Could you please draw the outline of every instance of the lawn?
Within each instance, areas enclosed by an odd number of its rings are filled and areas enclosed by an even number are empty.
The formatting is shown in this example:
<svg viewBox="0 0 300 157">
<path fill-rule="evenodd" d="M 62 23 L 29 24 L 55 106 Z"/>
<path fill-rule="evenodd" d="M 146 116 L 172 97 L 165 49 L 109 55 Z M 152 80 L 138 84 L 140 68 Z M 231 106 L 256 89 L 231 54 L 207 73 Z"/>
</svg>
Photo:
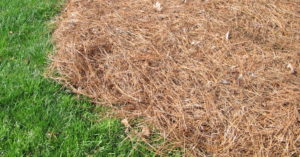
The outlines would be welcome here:
<svg viewBox="0 0 300 157">
<path fill-rule="evenodd" d="M 132 142 L 126 139 L 123 126 L 118 119 L 101 117 L 107 109 L 97 106 L 86 101 L 78 98 L 65 90 L 59 85 L 51 80 L 44 77 L 44 72 L 48 62 L 47 57 L 53 50 L 51 42 L 51 32 L 48 22 L 58 13 L 62 6 L 61 0 L 1 0 L 0 3 L 0 156 L 84 156 L 88 155 L 103 156 L 150 156 L 154 154 L 145 150 L 140 143 Z"/>
</svg>

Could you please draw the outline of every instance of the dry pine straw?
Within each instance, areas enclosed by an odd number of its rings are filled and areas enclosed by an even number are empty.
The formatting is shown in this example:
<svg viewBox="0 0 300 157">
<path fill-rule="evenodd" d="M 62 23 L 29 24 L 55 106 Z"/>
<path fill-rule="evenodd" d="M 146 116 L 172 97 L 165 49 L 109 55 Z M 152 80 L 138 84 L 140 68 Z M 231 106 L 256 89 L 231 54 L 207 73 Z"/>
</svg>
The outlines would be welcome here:
<svg viewBox="0 0 300 157">
<path fill-rule="evenodd" d="M 181 146 L 186 153 L 201 157 L 204 152 L 218 156 L 283 156 L 300 155 L 300 79 L 299 75 L 300 65 L 300 2 L 296 0 L 190 0 L 138 0 L 69 0 L 57 24 L 57 28 L 54 35 L 57 51 L 52 57 L 53 61 L 49 68 L 51 77 L 72 88 L 74 92 L 85 95 L 100 103 L 114 106 L 119 105 L 116 111 L 127 117 L 143 117 L 145 122 L 154 126 L 158 129 L 163 137 L 173 142 L 174 146 Z"/>
</svg>

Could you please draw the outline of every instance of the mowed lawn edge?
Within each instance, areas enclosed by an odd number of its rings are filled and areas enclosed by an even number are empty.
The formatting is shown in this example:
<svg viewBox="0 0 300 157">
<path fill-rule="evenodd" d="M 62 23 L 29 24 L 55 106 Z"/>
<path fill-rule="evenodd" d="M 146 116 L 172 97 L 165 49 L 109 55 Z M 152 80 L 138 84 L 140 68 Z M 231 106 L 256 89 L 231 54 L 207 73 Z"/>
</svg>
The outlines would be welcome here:
<svg viewBox="0 0 300 157">
<path fill-rule="evenodd" d="M 96 156 L 153 156 L 154 154 L 150 152 L 140 143 L 127 140 L 124 128 L 119 119 L 113 118 L 103 118 L 100 115 L 106 112 L 106 108 L 92 104 L 87 101 L 78 99 L 72 94 L 62 89 L 62 87 L 53 81 L 44 77 L 43 74 L 48 62 L 47 57 L 53 50 L 53 46 L 51 42 L 51 31 L 47 23 L 57 14 L 62 7 L 62 0 L 1 0 L 0 3 L 0 156 L 85 156 L 89 155 Z"/>
</svg>

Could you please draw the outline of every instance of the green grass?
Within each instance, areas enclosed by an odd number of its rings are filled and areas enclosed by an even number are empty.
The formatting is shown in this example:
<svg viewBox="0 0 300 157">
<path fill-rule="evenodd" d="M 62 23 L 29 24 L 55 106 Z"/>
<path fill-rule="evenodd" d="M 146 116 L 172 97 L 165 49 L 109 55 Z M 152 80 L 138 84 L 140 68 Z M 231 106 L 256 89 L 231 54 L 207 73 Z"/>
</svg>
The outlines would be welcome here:
<svg viewBox="0 0 300 157">
<path fill-rule="evenodd" d="M 47 56 L 52 50 L 52 46 L 50 41 L 51 35 L 47 22 L 59 12 L 62 2 L 58 0 L 0 0 L 0 156 L 85 156 L 89 155 L 100 156 L 152 156 L 153 154 L 149 152 L 139 143 L 131 142 L 125 139 L 124 128 L 118 119 L 101 119 L 101 113 L 105 112 L 104 107 L 98 107 L 86 101 L 76 99 L 75 96 L 61 89 L 61 86 L 50 80 L 43 77 L 44 70 L 47 62 Z"/>
</svg>

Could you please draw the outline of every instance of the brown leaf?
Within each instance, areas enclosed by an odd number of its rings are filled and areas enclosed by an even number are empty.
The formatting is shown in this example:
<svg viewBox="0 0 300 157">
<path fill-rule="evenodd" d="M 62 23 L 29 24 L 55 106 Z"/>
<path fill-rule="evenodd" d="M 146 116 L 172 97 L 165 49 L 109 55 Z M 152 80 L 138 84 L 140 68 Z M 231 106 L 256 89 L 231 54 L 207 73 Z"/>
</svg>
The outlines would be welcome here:
<svg viewBox="0 0 300 157">
<path fill-rule="evenodd" d="M 121 121 L 121 122 L 126 128 L 130 128 L 131 127 L 127 119 L 126 118 Z"/>
<path fill-rule="evenodd" d="M 149 128 L 147 126 L 143 126 L 142 129 L 141 135 L 144 137 L 149 137 L 151 133 Z"/>
</svg>

